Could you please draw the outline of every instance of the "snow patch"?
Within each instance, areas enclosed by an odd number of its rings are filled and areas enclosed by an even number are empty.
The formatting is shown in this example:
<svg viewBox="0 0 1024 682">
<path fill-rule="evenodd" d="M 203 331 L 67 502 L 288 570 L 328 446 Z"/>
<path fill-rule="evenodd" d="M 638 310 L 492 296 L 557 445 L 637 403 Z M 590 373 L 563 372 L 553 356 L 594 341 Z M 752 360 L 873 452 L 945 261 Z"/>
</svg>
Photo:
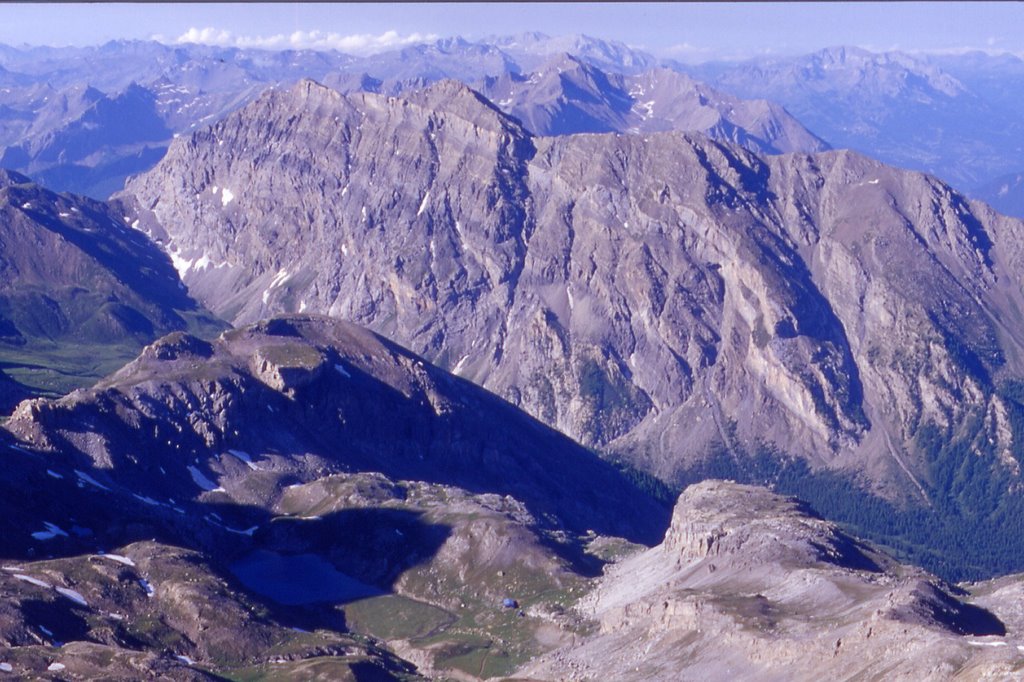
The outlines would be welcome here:
<svg viewBox="0 0 1024 682">
<path fill-rule="evenodd" d="M 12 672 L 13 670 L 13 666 L 9 663 L 5 662 L 1 662 L 3 663 L 0 663 L 0 671 L 5 672 Z"/>
<path fill-rule="evenodd" d="M 140 578 L 138 581 L 139 584 L 143 589 L 147 597 L 154 597 L 155 591 L 150 582 L 146 579 Z"/>
<path fill-rule="evenodd" d="M 174 267 L 182 278 L 183 278 L 191 267 L 193 262 L 180 256 L 180 253 L 176 247 L 168 252 Z"/>
<path fill-rule="evenodd" d="M 57 479 L 63 479 L 64 477 L 60 474 L 49 469 L 47 469 L 46 472 L 50 477 Z"/>
<path fill-rule="evenodd" d="M 429 189 L 424 195 L 419 206 L 417 213 L 417 217 L 423 214 L 426 209 L 428 205 L 430 194 Z"/>
<path fill-rule="evenodd" d="M 465 364 L 469 359 L 469 355 L 465 355 L 457 363 L 451 373 L 458 375 L 463 368 Z"/>
<path fill-rule="evenodd" d="M 44 521 L 45 530 L 32 533 L 31 536 L 37 540 L 43 541 L 52 539 L 58 536 L 68 537 L 68 534 L 56 525 L 52 523 Z"/>
<path fill-rule="evenodd" d="M 87 474 L 78 470 L 73 471 L 82 482 L 87 483 L 102 490 L 109 491 L 110 489 L 97 481 L 93 478 Z"/>
<path fill-rule="evenodd" d="M 232 449 L 228 449 L 227 453 L 235 457 L 247 465 L 252 470 L 256 471 L 260 470 L 256 464 L 252 460 L 250 455 L 243 451 Z"/>
<path fill-rule="evenodd" d="M 154 499 L 149 497 L 136 494 L 133 493 L 133 496 L 140 501 L 146 504 L 153 506 L 159 506 L 162 504 Z"/>
<path fill-rule="evenodd" d="M 224 489 L 216 485 L 193 465 L 189 465 L 187 468 L 197 486 L 208 492 L 220 491 L 224 491 Z"/>
<path fill-rule="evenodd" d="M 194 661 L 187 656 L 183 655 L 176 655 L 175 658 L 187 665 L 194 665 Z"/>
<path fill-rule="evenodd" d="M 346 370 L 343 366 L 339 364 L 335 364 L 334 367 L 337 372 L 347 379 L 351 379 L 352 377 Z"/>
<path fill-rule="evenodd" d="M 280 269 L 274 278 L 269 285 L 269 290 L 280 286 L 288 280 L 290 276 L 288 272 L 284 269 Z"/>
<path fill-rule="evenodd" d="M 651 100 L 646 102 L 634 104 L 634 109 L 642 110 L 641 117 L 646 120 L 653 116 L 653 109 L 655 105 L 655 101 Z"/>
<path fill-rule="evenodd" d="M 66 666 L 61 663 L 56 662 L 49 665 L 47 669 L 49 671 L 55 672 L 59 672 L 65 670 Z"/>
<path fill-rule="evenodd" d="M 88 604 L 83 595 L 73 589 L 61 587 L 55 588 L 57 592 L 74 602 L 83 606 L 88 607 Z"/>
<path fill-rule="evenodd" d="M 225 207 L 236 197 L 230 189 L 224 188 L 221 196 L 222 206 Z"/>
<path fill-rule="evenodd" d="M 250 538 L 257 529 L 258 531 L 258 526 L 253 526 L 249 528 L 244 530 L 240 530 L 236 529 L 226 526 L 221 526 L 227 531 L 236 534 L 250 536 Z"/>
<path fill-rule="evenodd" d="M 21 574 L 15 574 L 14 578 L 40 587 L 47 588 L 47 589 L 52 588 L 52 585 L 44 581 L 27 575 Z"/>
<path fill-rule="evenodd" d="M 128 557 L 122 555 L 114 554 L 101 554 L 97 555 L 116 562 L 127 566 L 134 567 L 136 566 L 135 562 Z"/>
</svg>

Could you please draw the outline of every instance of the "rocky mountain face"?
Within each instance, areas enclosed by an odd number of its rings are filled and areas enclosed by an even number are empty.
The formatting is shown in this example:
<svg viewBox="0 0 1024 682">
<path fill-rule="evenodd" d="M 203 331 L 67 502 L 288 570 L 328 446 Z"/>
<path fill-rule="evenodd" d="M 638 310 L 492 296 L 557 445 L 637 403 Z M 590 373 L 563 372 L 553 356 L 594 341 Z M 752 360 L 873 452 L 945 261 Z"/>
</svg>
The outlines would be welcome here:
<svg viewBox="0 0 1024 682">
<path fill-rule="evenodd" d="M 630 680 L 718 679 L 799 680 L 845 677 L 939 680 L 1013 677 L 1021 659 L 1015 645 L 1022 631 L 1008 628 L 994 613 L 971 602 L 979 599 L 875 552 L 814 515 L 793 500 L 776 496 L 761 488 L 711 481 L 688 488 L 678 502 L 664 543 L 613 565 L 578 608 L 600 625 L 580 642 L 549 653 L 522 671 L 528 678 L 576 680 L 607 678 Z"/>
<path fill-rule="evenodd" d="M 212 343 L 176 332 L 147 347 L 137 359 L 96 386 L 56 400 L 24 401 L 5 425 L 0 489 L 5 501 L 0 639 L 6 660 L 20 672 L 42 670 L 53 660 L 84 676 L 100 655 L 108 657 L 108 670 L 175 673 L 260 674 L 302 680 L 315 670 L 334 679 L 362 679 L 360 665 L 386 679 L 413 678 L 415 669 L 378 645 L 384 639 L 428 674 L 506 675 L 530 657 L 570 639 L 579 625 L 566 611 L 606 560 L 592 546 L 628 548 L 631 540 L 654 544 L 664 532 L 670 512 L 593 454 L 465 380 L 453 377 L 381 337 L 342 321 L 295 315 L 224 333 Z M 503 608 L 502 599 L 515 599 L 515 609 Z"/>
<path fill-rule="evenodd" d="M 238 49 L 191 44 L 170 46 L 151 41 L 112 41 L 101 46 L 65 48 L 0 46 L 0 165 L 29 175 L 56 191 L 70 191 L 103 199 L 122 187 L 126 177 L 150 168 L 162 157 L 171 138 L 208 124 L 251 101 L 269 87 L 292 84 L 303 78 L 315 78 L 340 89 L 365 89 L 393 94 L 450 77 L 470 82 L 520 72 L 546 58 L 555 48 L 572 49 L 589 63 L 616 70 L 653 66 L 655 60 L 618 44 L 585 37 L 555 39 L 537 34 L 518 47 L 450 38 L 360 58 L 334 51 Z"/>
<path fill-rule="evenodd" d="M 70 195 L 56 195 L 16 173 L 0 172 L 0 304 L 0 362 L 7 373 L 37 393 L 62 393 L 100 378 L 136 355 L 145 344 L 170 331 L 188 329 L 207 334 L 225 326 L 187 295 L 165 253 L 105 204 Z M 14 401 L 4 401 L 9 409 Z"/>
<path fill-rule="evenodd" d="M 682 129 L 703 131 L 766 153 L 821 150 L 821 140 L 806 131 L 786 110 L 833 146 L 853 148 L 892 164 L 934 173 L 962 190 L 972 191 L 1006 174 L 1018 172 L 1024 130 L 1018 120 L 1023 69 L 1019 58 L 975 54 L 922 57 L 893 52 L 877 54 L 854 48 L 831 48 L 802 57 L 694 65 L 661 60 L 620 43 L 588 37 L 529 33 L 471 41 L 454 37 L 360 58 L 333 51 L 237 49 L 197 45 L 168 46 L 149 41 L 116 41 L 89 48 L 0 48 L 0 154 L 7 154 L 7 167 L 29 174 L 53 188 L 105 198 L 129 176 L 155 165 L 173 136 L 212 123 L 256 98 L 267 87 L 286 87 L 303 78 L 313 78 L 343 92 L 359 90 L 395 95 L 451 77 L 485 92 L 496 86 L 492 100 L 501 101 L 535 133 Z M 132 88 L 145 90 L 166 133 L 157 141 L 115 121 L 75 105 L 83 92 L 107 102 L 100 109 L 130 105 L 121 101 Z M 46 159 L 43 146 L 59 151 L 55 138 L 68 135 L 91 145 L 73 158 Z M 553 75 L 567 53 L 582 66 L 567 71 L 599 71 L 610 84 L 596 83 L 585 73 L 559 84 Z M 662 72 L 659 67 L 693 76 L 715 88 Z"/>
<path fill-rule="evenodd" d="M 512 73 L 483 81 L 480 91 L 505 112 L 517 118 L 535 135 L 560 135 L 587 132 L 616 132 L 643 133 L 677 130 L 699 132 L 716 139 L 734 142 L 759 153 L 779 153 L 793 151 L 821 151 L 828 148 L 827 144 L 805 128 L 782 108 L 763 100 L 742 100 L 718 92 L 680 73 L 665 69 L 654 69 L 630 76 L 606 73 L 570 54 L 563 54 L 539 67 L 528 76 Z"/>
<path fill-rule="evenodd" d="M 930 60 L 896 52 L 874 53 L 851 47 L 835 47 L 804 56 L 755 60 L 743 63 L 676 66 L 716 88 L 743 98 L 767 98 L 780 104 L 836 148 L 853 148 L 887 163 L 932 173 L 964 191 L 1021 168 L 1018 160 L 1024 148 L 1024 130 L 1018 120 L 1019 101 L 1014 104 L 978 78 L 969 78 L 970 87 L 943 69 L 951 63 L 963 63 L 963 59 Z M 951 67 L 959 73 L 979 73 L 979 69 Z"/>
<path fill-rule="evenodd" d="M 289 91 L 273 91 L 237 115 L 177 143 L 155 170 L 130 182 L 122 209 L 170 250 L 190 291 L 224 318 L 243 324 L 280 311 L 317 311 L 363 323 L 504 397 L 585 444 L 613 451 L 668 480 L 682 481 L 698 471 L 771 480 L 790 476 L 793 464 L 863 479 L 884 498 L 929 506 L 943 519 L 977 503 L 966 488 L 983 484 L 1001 492 L 991 504 L 1000 507 L 1018 479 L 1020 343 L 1020 222 L 999 216 L 924 175 L 896 170 L 847 151 L 759 158 L 739 148 L 695 135 L 663 133 L 646 136 L 594 135 L 535 138 L 477 94 L 456 83 L 442 83 L 407 99 L 335 92 L 307 81 Z M 976 453 L 971 473 L 961 473 L 963 450 Z M 775 463 L 758 468 L 747 456 Z"/>
<path fill-rule="evenodd" d="M 163 155 L 172 138 L 212 122 L 252 100 L 269 87 L 289 85 L 302 78 L 315 78 L 342 92 L 365 91 L 396 95 L 448 78 L 468 83 L 492 82 L 488 92 L 510 91 L 501 98 L 516 102 L 508 111 L 528 121 L 530 129 L 539 134 L 606 131 L 681 129 L 698 130 L 766 152 L 821 149 L 824 144 L 778 107 L 764 102 L 747 102 L 724 96 L 673 72 L 654 72 L 634 78 L 617 74 L 647 72 L 656 66 L 654 58 L 619 44 L 581 36 L 559 38 L 531 34 L 486 43 L 452 38 L 360 58 L 334 52 L 253 50 L 189 45 L 173 47 L 142 41 L 115 41 L 96 48 L 0 48 L 0 106 L 0 165 L 27 174 L 54 190 L 71 191 L 101 199 L 122 188 L 126 177 L 151 168 Z M 551 80 L 563 61 L 571 65 L 561 82 Z M 520 74 L 541 69 L 550 76 Z M 653 97 L 638 99 L 646 91 Z"/>
</svg>

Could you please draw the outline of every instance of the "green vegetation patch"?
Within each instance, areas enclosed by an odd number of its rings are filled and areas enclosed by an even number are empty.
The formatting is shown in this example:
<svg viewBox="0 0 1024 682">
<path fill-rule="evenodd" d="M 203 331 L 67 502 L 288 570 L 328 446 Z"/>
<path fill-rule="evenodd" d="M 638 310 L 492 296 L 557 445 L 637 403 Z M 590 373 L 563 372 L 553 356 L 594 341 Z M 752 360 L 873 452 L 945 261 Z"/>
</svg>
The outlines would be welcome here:
<svg viewBox="0 0 1024 682">
<path fill-rule="evenodd" d="M 443 609 L 414 599 L 392 594 L 364 599 L 345 605 L 344 611 L 348 627 L 355 631 L 365 633 L 384 640 L 393 640 L 397 639 L 412 640 L 424 638 L 442 632 L 457 620 L 456 616 Z"/>
<path fill-rule="evenodd" d="M 259 348 L 258 357 L 279 368 L 287 368 L 311 370 L 321 365 L 325 360 L 324 355 L 315 347 L 302 343 L 284 343 L 286 344 L 268 345 Z"/>
</svg>

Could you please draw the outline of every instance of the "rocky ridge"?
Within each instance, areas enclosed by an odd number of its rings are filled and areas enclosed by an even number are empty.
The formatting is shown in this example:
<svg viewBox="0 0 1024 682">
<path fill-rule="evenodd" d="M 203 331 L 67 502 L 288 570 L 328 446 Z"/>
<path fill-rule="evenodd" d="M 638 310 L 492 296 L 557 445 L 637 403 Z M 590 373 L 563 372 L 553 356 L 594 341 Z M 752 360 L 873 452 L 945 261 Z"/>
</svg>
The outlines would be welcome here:
<svg viewBox="0 0 1024 682">
<path fill-rule="evenodd" d="M 687 489 L 679 499 L 664 543 L 611 566 L 596 588 L 580 602 L 579 609 L 599 624 L 595 632 L 573 645 L 551 652 L 521 672 L 527 678 L 582 680 L 615 678 L 625 680 L 717 679 L 800 680 L 855 676 L 938 680 L 1012 677 L 1023 662 L 1017 645 L 1020 629 L 1008 633 L 1005 624 L 992 612 L 974 604 L 971 596 L 915 568 L 899 565 L 807 511 L 801 504 L 759 488 L 710 480 Z"/>
<path fill-rule="evenodd" d="M 407 679 L 417 674 L 509 674 L 518 664 L 570 638 L 579 624 L 565 610 L 606 561 L 588 547 L 598 537 L 614 546 L 658 541 L 669 511 L 591 453 L 465 380 L 457 379 L 366 330 L 330 318 L 294 315 L 227 332 L 211 343 L 178 331 L 148 346 L 136 360 L 95 386 L 56 400 L 25 400 L 4 425 L 0 487 L 10 511 L 1 522 L 7 571 L 0 578 L 7 608 L 0 616 L 0 633 L 19 671 L 37 671 L 55 661 L 84 676 L 94 656 L 109 656 L 112 673 L 130 670 L 124 657 L 137 656 L 139 669 L 201 680 L 206 673 L 267 674 L 301 680 L 315 668 L 336 679 L 360 678 L 360 665 L 387 679 Z M 511 596 L 522 606 L 503 610 L 502 600 Z M 55 653 L 55 642 L 76 643 Z"/>
<path fill-rule="evenodd" d="M 1024 663 L 1017 645 L 1023 621 L 1005 598 L 1019 591 L 1019 575 L 969 586 L 969 592 L 886 556 L 812 513 L 804 504 L 759 488 L 714 480 L 690 486 L 678 500 L 660 545 L 647 549 L 615 535 L 644 540 L 661 537 L 668 515 L 598 460 L 470 383 L 452 377 L 366 330 L 334 319 L 305 315 L 277 318 L 225 333 L 212 343 L 177 332 L 147 347 L 139 358 L 96 386 L 57 400 L 25 400 L 0 432 L 0 488 L 10 512 L 3 517 L 0 627 L 1 661 L 17 674 L 215 679 L 220 675 L 306 679 L 313 673 L 340 679 L 419 679 L 419 675 L 465 679 L 677 679 L 679 675 L 810 680 L 824 671 L 906 675 L 920 679 L 1010 675 Z"/>
</svg>

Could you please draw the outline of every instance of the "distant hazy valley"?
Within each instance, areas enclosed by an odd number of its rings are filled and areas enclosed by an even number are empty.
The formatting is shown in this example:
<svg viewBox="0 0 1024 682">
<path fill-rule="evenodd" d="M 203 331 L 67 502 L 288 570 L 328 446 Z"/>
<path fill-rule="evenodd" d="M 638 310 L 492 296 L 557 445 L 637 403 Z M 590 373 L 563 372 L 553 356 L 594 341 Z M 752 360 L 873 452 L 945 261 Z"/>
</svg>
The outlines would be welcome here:
<svg viewBox="0 0 1024 682">
<path fill-rule="evenodd" d="M 0 368 L 2 532 L 0 675 L 88 679 L 538 679 L 1012 679 L 1024 669 L 1024 487 L 1024 226 L 1021 191 L 1023 61 L 980 54 L 929 58 L 836 47 L 798 58 L 683 66 L 608 41 L 529 34 L 474 43 L 455 38 L 362 58 L 332 52 L 247 50 L 121 41 L 94 48 L 0 48 Z"/>
</svg>

